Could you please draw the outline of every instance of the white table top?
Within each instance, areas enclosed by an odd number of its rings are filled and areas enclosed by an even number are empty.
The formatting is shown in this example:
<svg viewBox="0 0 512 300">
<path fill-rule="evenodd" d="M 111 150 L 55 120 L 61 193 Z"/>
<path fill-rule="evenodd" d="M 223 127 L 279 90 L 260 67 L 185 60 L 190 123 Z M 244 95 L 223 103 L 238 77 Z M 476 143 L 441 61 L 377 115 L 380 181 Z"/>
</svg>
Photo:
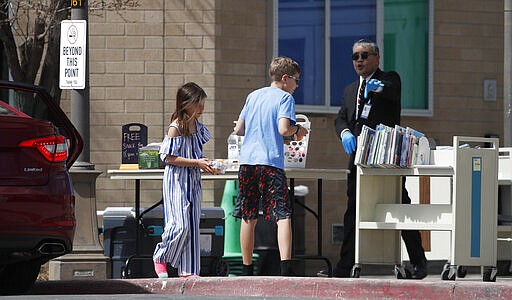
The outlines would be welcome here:
<svg viewBox="0 0 512 300">
<path fill-rule="evenodd" d="M 335 180 L 346 180 L 349 171 L 346 169 L 298 169 L 285 169 L 286 175 L 288 178 L 299 179 L 312 179 Z M 150 169 L 128 170 L 118 170 L 107 170 L 107 174 L 113 179 L 125 180 L 129 179 L 150 180 L 162 180 L 164 169 Z M 238 179 L 238 171 L 226 171 L 226 174 L 211 175 L 213 174 L 202 174 L 202 180 L 234 180 Z"/>
</svg>

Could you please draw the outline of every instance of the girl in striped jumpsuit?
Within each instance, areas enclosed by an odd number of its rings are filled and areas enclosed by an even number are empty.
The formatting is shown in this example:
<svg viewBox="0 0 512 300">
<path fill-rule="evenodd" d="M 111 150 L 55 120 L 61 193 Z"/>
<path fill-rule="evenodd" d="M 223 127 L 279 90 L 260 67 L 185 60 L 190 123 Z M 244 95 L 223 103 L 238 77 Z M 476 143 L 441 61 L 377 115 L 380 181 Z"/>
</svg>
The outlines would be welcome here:
<svg viewBox="0 0 512 300">
<path fill-rule="evenodd" d="M 163 197 L 165 226 L 161 242 L 157 244 L 153 256 L 155 271 L 159 278 L 168 278 L 167 263 L 178 270 L 178 276 L 185 277 L 200 274 L 200 260 L 199 227 L 201 208 L 201 170 L 207 173 L 214 173 L 207 158 L 203 157 L 202 150 L 204 145 L 211 137 L 207 128 L 197 120 L 202 115 L 206 98 L 206 94 L 201 87 L 192 82 L 185 84 L 178 89 L 176 99 L 176 109 L 171 118 L 171 123 L 159 151 L 160 157 L 166 164 L 163 180 Z"/>
</svg>

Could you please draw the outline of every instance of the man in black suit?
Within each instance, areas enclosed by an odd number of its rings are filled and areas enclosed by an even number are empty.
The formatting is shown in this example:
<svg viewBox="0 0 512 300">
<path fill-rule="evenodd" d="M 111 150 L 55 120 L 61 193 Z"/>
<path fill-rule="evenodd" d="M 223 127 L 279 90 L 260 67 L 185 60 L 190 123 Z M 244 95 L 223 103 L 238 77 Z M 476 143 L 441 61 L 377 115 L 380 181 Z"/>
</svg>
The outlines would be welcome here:
<svg viewBox="0 0 512 300">
<path fill-rule="evenodd" d="M 350 155 L 348 168 L 350 172 L 347 181 L 347 192 L 348 200 L 347 209 L 344 216 L 344 238 L 340 253 L 340 259 L 333 269 L 333 277 L 350 277 L 350 273 L 355 261 L 355 225 L 356 203 L 356 167 L 354 163 L 356 144 L 356 137 L 360 134 L 363 124 L 375 129 L 379 122 L 391 127 L 400 124 L 401 102 L 401 82 L 400 77 L 396 71 L 384 72 L 379 69 L 379 49 L 375 42 L 363 39 L 354 43 L 352 58 L 354 67 L 359 79 L 346 87 L 344 91 L 342 104 L 335 122 L 335 129 L 346 153 Z M 414 229 L 409 231 L 402 231 L 402 237 L 405 243 L 413 269 L 411 278 L 422 279 L 427 276 L 427 262 L 421 242 L 420 232 Z M 409 204 L 411 201 L 406 190 L 404 177 L 402 181 L 402 203 Z"/>
</svg>

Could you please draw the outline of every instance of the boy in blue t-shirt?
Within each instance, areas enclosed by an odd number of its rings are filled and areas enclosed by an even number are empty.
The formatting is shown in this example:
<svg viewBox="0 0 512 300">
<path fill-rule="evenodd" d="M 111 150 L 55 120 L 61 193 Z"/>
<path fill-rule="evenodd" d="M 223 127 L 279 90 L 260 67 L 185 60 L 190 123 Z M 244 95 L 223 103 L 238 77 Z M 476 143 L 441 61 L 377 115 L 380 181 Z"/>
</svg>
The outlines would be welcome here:
<svg viewBox="0 0 512 300">
<path fill-rule="evenodd" d="M 300 71 L 298 63 L 287 57 L 277 57 L 272 60 L 269 70 L 269 74 L 272 81 L 271 86 L 258 89 L 249 94 L 235 126 L 235 134 L 245 136 L 240 152 L 239 191 L 233 215 L 242 219 L 240 237 L 243 264 L 242 275 L 253 275 L 252 255 L 254 248 L 254 232 L 257 221 L 259 209 L 259 201 L 261 197 L 264 217 L 277 222 L 278 230 L 277 236 L 281 262 L 281 275 L 289 276 L 294 275 L 291 265 L 292 235 L 291 220 L 292 212 L 286 177 L 284 170 L 284 137 L 293 136 L 295 140 L 301 140 L 309 131 L 296 123 L 295 112 L 295 103 L 292 94 L 298 86 Z"/>
</svg>

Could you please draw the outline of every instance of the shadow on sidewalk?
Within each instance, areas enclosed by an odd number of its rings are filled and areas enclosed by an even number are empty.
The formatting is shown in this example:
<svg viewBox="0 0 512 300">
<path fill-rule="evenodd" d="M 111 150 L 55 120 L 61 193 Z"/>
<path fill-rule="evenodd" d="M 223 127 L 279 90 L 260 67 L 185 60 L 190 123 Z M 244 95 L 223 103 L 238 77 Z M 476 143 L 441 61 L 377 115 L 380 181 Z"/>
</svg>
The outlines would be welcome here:
<svg viewBox="0 0 512 300">
<path fill-rule="evenodd" d="M 68 294 L 72 295 L 87 294 L 151 294 L 150 291 L 137 284 L 124 280 L 109 279 L 107 280 L 69 280 L 41 281 L 37 281 L 32 288 L 27 294 L 32 295 L 64 295 Z"/>
</svg>

